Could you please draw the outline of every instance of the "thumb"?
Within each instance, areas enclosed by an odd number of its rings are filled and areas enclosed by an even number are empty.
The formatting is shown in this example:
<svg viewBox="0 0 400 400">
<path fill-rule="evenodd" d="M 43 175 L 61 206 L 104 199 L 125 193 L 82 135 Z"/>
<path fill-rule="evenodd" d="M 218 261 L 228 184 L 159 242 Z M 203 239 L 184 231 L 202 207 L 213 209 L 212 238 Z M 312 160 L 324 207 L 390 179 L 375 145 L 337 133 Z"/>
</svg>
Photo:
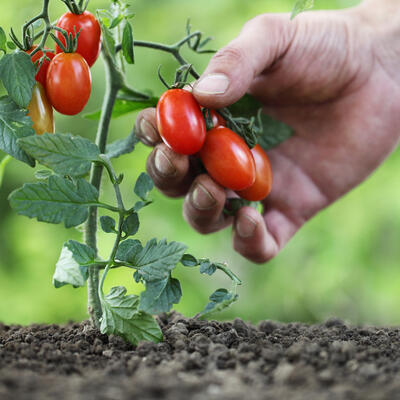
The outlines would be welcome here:
<svg viewBox="0 0 400 400">
<path fill-rule="evenodd" d="M 239 36 L 215 54 L 203 74 L 193 87 L 193 93 L 200 104 L 205 107 L 217 109 L 231 105 L 242 97 L 248 90 L 255 77 L 273 65 L 286 51 L 293 36 L 294 30 L 288 15 L 284 14 L 265 14 L 257 17 L 246 23 Z"/>
</svg>

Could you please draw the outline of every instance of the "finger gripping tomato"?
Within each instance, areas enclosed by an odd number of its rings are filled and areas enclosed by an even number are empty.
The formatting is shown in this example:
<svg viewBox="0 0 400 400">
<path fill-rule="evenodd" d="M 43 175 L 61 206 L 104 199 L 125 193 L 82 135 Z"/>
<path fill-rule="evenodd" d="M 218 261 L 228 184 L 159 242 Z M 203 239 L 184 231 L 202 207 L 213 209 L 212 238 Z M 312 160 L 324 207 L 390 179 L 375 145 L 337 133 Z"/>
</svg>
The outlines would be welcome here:
<svg viewBox="0 0 400 400">
<path fill-rule="evenodd" d="M 251 151 L 255 162 L 256 168 L 256 177 L 255 181 L 252 186 L 246 189 L 241 191 L 237 191 L 237 194 L 242 198 L 251 201 L 260 201 L 266 198 L 270 192 L 272 188 L 273 176 L 270 162 L 268 157 L 265 152 L 260 145 L 256 145 Z"/>
<path fill-rule="evenodd" d="M 209 175 L 218 183 L 226 188 L 231 189 L 236 191 L 245 189 L 249 187 L 255 182 L 256 174 L 255 162 L 251 152 L 244 140 L 230 129 L 225 127 L 218 127 L 210 130 L 207 134 L 206 140 L 200 154 L 201 159 Z"/>
<path fill-rule="evenodd" d="M 197 153 L 203 146 L 206 136 L 206 125 L 199 105 L 191 93 L 182 89 L 170 89 L 161 96 L 157 105 L 157 123 L 158 129 L 163 140 L 169 147 L 177 153 L 185 155 L 191 155 Z"/>
<path fill-rule="evenodd" d="M 81 30 L 78 40 L 78 46 L 76 52 L 84 57 L 90 67 L 93 65 L 98 57 L 101 47 L 101 29 L 99 23 L 92 13 L 86 11 L 81 14 L 75 14 L 71 12 L 68 12 L 61 16 L 57 23 L 57 27 L 63 29 L 69 33 L 75 34 L 74 27 L 77 33 Z M 57 31 L 56 34 L 58 39 L 65 45 L 65 38 L 61 32 Z M 61 53 L 62 49 L 58 46 L 56 46 L 56 52 Z"/>
<path fill-rule="evenodd" d="M 82 111 L 90 98 L 91 90 L 91 75 L 89 66 L 81 55 L 77 53 L 60 53 L 51 61 L 47 74 L 47 93 L 50 101 L 54 108 L 59 112 L 66 115 L 75 115 Z"/>
<path fill-rule="evenodd" d="M 40 63 L 42 64 L 37 66 L 37 72 L 35 78 L 37 82 L 40 82 L 43 87 L 46 88 L 46 79 L 47 71 L 50 63 L 51 62 L 45 59 L 44 59 L 42 63 Z M 33 63 L 39 62 L 43 55 L 43 51 L 38 51 L 33 55 L 32 60 Z M 52 52 L 46 52 L 46 56 L 51 60 L 54 58 L 55 54 Z M 26 52 L 30 55 L 37 47 L 36 45 Z"/>
<path fill-rule="evenodd" d="M 48 99 L 47 98 L 46 93 L 42 85 L 38 82 L 34 86 L 32 94 L 32 98 L 28 106 L 28 116 L 32 119 L 33 123 L 33 128 L 38 135 L 45 133 L 54 133 L 54 128 L 53 109 Z"/>
</svg>

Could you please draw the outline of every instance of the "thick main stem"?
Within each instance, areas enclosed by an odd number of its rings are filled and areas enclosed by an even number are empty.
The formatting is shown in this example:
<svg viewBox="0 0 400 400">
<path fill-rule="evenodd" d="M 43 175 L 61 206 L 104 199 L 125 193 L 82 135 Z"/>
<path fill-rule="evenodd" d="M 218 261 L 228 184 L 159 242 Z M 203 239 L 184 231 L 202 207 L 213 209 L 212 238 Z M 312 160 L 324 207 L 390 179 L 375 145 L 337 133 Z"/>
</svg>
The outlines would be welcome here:
<svg viewBox="0 0 400 400">
<path fill-rule="evenodd" d="M 104 57 L 106 72 L 106 89 L 102 109 L 100 120 L 96 137 L 96 141 L 101 153 L 105 153 L 108 135 L 111 119 L 113 109 L 118 92 L 122 85 L 120 74 L 116 71 L 112 60 L 105 56 Z M 88 305 L 90 317 L 94 326 L 99 327 L 102 314 L 101 302 L 99 295 L 99 269 L 97 265 L 89 268 L 88 287 Z M 95 249 L 97 257 L 97 207 L 91 207 L 89 211 L 89 217 L 85 227 L 85 241 L 87 245 Z M 90 177 L 90 183 L 99 190 L 101 185 L 103 166 L 99 164 L 93 164 Z"/>
</svg>

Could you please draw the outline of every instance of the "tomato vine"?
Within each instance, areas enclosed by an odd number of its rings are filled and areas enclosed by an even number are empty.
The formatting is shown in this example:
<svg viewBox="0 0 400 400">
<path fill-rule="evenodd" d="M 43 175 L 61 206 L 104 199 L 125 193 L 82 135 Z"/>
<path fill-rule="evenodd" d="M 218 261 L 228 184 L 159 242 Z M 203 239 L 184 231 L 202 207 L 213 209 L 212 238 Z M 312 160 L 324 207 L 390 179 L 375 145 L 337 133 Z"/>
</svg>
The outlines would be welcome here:
<svg viewBox="0 0 400 400">
<path fill-rule="evenodd" d="M 133 238 L 139 231 L 141 210 L 153 203 L 149 195 L 154 184 L 144 172 L 140 175 L 133 190 L 138 199 L 134 205 L 126 206 L 120 187 L 124 177 L 113 169 L 112 159 L 131 153 L 137 143 L 135 133 L 109 144 L 108 135 L 112 119 L 123 114 L 156 105 L 159 98 L 127 85 L 125 70 L 135 62 L 134 48 L 143 47 L 168 53 L 178 62 L 178 70 L 184 69 L 196 79 L 200 78 L 198 73 L 180 53 L 185 45 L 195 53 L 206 54 L 214 52 L 205 48 L 210 40 L 199 31 L 192 32 L 188 22 L 184 38 L 171 45 L 134 39 L 130 11 L 123 0 L 112 0 L 109 10 L 97 10 L 96 17 L 101 27 L 103 60 L 105 67 L 105 94 L 101 110 L 88 116 L 98 121 L 95 143 L 80 136 L 63 133 L 36 135 L 33 126 L 33 114 L 27 115 L 35 82 L 35 76 L 45 61 L 54 62 L 46 54 L 54 51 L 45 46 L 51 39 L 59 46 L 60 39 L 57 34 L 62 34 L 70 51 L 79 43 L 79 32 L 67 32 L 49 20 L 50 0 L 43 0 L 42 11 L 22 26 L 22 39 L 18 39 L 14 31 L 10 30 L 11 41 L 7 41 L 4 30 L 0 27 L 0 77 L 8 94 L 0 98 L 0 150 L 8 154 L 0 164 L 0 184 L 6 166 L 12 157 L 33 167 L 38 163 L 48 168 L 36 171 L 37 182 L 27 184 L 11 193 L 9 199 L 11 207 L 18 213 L 40 221 L 54 224 L 63 223 L 68 228 L 84 225 L 84 243 L 71 240 L 64 244 L 53 277 L 54 286 L 58 288 L 68 284 L 77 287 L 87 285 L 89 309 L 92 323 L 104 333 L 117 334 L 134 344 L 142 340 L 160 341 L 163 335 L 152 315 L 168 311 L 181 300 L 182 292 L 179 281 L 171 275 L 178 265 L 199 270 L 201 274 L 212 275 L 219 270 L 230 279 L 232 287 L 218 289 L 210 297 L 210 302 L 198 316 L 205 317 L 230 305 L 239 298 L 235 290 L 242 281 L 223 263 L 213 262 L 206 258 L 199 258 L 187 253 L 187 247 L 182 243 L 153 239 L 144 244 Z M 283 124 L 259 113 L 255 115 L 260 106 L 256 99 L 246 96 L 230 108 L 217 111 L 229 127 L 245 139 L 249 147 L 254 147 L 258 141 L 264 149 L 270 149 L 291 136 L 292 130 Z M 104 283 L 111 270 L 122 267 L 132 269 L 134 281 L 145 284 L 145 290 L 138 296 L 126 294 L 126 288 L 120 286 L 112 288 L 108 294 L 104 294 Z M 112 251 L 105 261 L 98 253 L 97 238 L 99 222 L 103 233 L 115 235 Z M 106 204 L 100 200 L 100 188 L 104 169 L 114 189 L 115 204 Z M 86 10 L 89 0 L 58 0 L 66 4 L 72 12 L 79 14 Z M 116 215 L 116 219 L 108 215 L 97 216 L 100 208 Z M 206 120 L 219 117 L 205 112 Z M 44 27 L 36 33 L 40 21 Z"/>
</svg>

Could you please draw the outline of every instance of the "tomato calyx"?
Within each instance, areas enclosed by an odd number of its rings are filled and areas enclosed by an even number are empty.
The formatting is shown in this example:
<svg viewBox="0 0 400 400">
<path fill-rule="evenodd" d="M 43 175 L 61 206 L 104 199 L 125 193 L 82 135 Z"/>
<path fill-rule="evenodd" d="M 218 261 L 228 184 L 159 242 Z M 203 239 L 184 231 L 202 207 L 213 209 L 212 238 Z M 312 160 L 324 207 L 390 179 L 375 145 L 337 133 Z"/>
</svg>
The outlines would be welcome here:
<svg viewBox="0 0 400 400">
<path fill-rule="evenodd" d="M 86 11 L 89 1 L 90 0 L 80 0 L 78 4 L 75 0 L 61 0 L 68 8 L 70 12 L 76 15 L 80 15 L 84 13 Z"/>
<path fill-rule="evenodd" d="M 56 36 L 52 33 L 50 34 L 52 38 L 56 43 L 63 53 L 74 53 L 77 51 L 78 45 L 78 40 L 80 35 L 82 31 L 82 29 L 80 29 L 77 33 L 76 31 L 76 27 L 74 27 L 74 33 L 70 33 L 65 30 L 57 26 L 53 28 L 57 31 L 61 33 L 65 41 L 65 44 Z"/>
<path fill-rule="evenodd" d="M 182 89 L 186 86 L 191 86 L 191 85 L 188 81 L 188 77 L 191 72 L 193 65 L 191 64 L 184 64 L 176 70 L 176 72 L 174 82 L 172 85 L 168 84 L 168 83 L 164 77 L 162 76 L 161 71 L 162 66 L 160 65 L 158 69 L 158 76 L 160 80 L 163 84 L 168 90 L 173 89 Z"/>
</svg>

